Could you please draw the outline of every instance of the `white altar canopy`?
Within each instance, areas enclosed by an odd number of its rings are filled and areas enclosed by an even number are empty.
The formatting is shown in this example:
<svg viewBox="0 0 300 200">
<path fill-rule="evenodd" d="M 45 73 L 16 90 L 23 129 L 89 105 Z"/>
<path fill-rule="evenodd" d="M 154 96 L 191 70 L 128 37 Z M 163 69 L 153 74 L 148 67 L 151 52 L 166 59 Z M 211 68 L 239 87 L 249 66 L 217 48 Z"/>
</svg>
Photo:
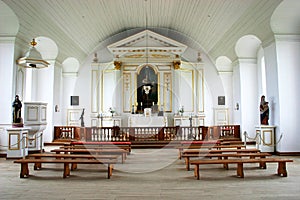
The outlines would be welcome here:
<svg viewBox="0 0 300 200">
<path fill-rule="evenodd" d="M 167 126 L 167 117 L 161 116 L 149 116 L 145 117 L 144 115 L 133 115 L 135 116 L 130 116 L 128 119 L 128 127 L 162 127 Z"/>
</svg>

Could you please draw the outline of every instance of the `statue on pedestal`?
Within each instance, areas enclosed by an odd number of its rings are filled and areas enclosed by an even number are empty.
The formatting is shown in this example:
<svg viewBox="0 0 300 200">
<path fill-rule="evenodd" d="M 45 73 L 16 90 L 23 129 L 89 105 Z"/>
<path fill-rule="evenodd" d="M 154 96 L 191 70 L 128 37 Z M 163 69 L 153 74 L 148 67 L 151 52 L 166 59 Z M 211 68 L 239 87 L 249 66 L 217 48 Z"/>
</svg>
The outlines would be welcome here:
<svg viewBox="0 0 300 200">
<path fill-rule="evenodd" d="M 15 99 L 12 105 L 13 109 L 13 127 L 23 127 L 23 121 L 21 116 L 21 112 L 22 104 L 20 100 L 18 94 L 17 96 L 16 94 Z"/>
<path fill-rule="evenodd" d="M 261 96 L 260 109 L 260 119 L 261 125 L 269 125 L 269 121 L 268 123 L 269 117 L 269 106 L 267 101 L 265 101 L 265 96 L 263 96 L 265 95 Z"/>
</svg>

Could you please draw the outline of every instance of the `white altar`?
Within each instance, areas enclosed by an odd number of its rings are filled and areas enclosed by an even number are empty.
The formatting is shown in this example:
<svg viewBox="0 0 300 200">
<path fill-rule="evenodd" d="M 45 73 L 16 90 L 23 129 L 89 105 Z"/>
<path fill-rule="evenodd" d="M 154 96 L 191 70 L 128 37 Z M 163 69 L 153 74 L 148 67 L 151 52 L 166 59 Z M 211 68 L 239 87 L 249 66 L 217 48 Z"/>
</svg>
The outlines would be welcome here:
<svg viewBox="0 0 300 200">
<path fill-rule="evenodd" d="M 128 127 L 162 127 L 167 126 L 168 121 L 166 116 L 148 116 L 137 114 L 135 115 L 131 115 L 128 119 Z"/>
</svg>

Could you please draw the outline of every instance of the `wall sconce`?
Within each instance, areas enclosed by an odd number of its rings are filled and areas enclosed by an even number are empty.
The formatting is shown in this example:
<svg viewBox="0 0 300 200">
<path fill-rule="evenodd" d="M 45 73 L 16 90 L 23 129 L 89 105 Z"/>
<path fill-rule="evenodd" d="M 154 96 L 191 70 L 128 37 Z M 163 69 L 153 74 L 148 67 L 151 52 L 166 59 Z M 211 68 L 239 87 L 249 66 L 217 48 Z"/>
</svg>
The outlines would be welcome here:
<svg viewBox="0 0 300 200">
<path fill-rule="evenodd" d="M 26 54 L 25 57 L 23 57 L 17 60 L 17 64 L 22 67 L 29 68 L 43 68 L 48 67 L 49 63 L 44 60 L 43 60 L 41 55 L 37 50 L 35 47 L 36 43 L 34 38 L 30 44 L 32 45 L 32 46 Z"/>
<path fill-rule="evenodd" d="M 239 103 L 236 103 L 235 108 L 235 110 L 239 110 Z"/>
</svg>

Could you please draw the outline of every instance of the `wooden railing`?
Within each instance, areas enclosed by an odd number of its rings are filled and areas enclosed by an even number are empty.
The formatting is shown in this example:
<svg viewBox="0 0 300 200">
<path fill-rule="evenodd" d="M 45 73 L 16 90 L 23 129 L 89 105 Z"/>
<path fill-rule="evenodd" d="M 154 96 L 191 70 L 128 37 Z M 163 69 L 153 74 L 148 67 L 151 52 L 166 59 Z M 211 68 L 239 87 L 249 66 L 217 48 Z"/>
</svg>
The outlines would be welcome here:
<svg viewBox="0 0 300 200">
<path fill-rule="evenodd" d="M 84 128 L 72 126 L 54 126 L 54 141 L 65 139 L 88 141 L 173 141 L 200 140 L 198 141 L 205 140 L 225 138 L 240 138 L 240 129 L 239 125 L 227 125 L 225 126 L 214 126 L 208 127 L 204 126 L 194 127 L 178 127 L 180 126 L 172 127 L 116 127 L 84 127 Z"/>
</svg>

